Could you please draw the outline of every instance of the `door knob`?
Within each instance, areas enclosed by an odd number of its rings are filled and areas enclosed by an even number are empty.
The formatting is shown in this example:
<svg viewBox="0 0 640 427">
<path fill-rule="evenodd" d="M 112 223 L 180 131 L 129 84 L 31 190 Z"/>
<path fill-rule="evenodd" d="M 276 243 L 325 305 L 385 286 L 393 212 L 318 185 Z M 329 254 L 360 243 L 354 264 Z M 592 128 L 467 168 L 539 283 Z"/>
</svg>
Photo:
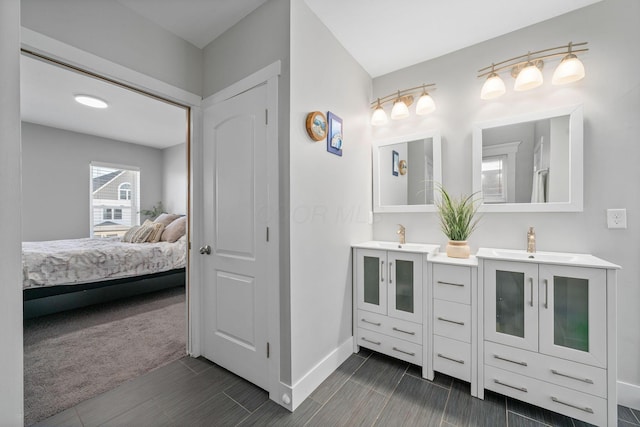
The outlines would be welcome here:
<svg viewBox="0 0 640 427">
<path fill-rule="evenodd" d="M 211 253 L 211 246 L 209 245 L 204 245 L 206 246 L 202 246 L 199 250 L 200 254 L 205 254 L 210 255 Z"/>
</svg>

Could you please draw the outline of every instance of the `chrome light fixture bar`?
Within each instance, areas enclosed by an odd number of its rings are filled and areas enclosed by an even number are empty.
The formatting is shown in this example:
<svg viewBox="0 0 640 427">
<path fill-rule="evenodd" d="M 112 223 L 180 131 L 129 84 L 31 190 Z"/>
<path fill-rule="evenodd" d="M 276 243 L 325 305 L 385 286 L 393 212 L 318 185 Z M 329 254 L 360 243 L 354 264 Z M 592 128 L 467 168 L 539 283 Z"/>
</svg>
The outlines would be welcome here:
<svg viewBox="0 0 640 427">
<path fill-rule="evenodd" d="M 413 104 L 414 97 L 419 95 L 415 111 L 416 115 L 426 115 L 432 112 L 436 109 L 435 103 L 428 90 L 435 90 L 435 84 L 431 83 L 407 89 L 399 90 L 395 93 L 379 98 L 371 103 L 371 107 L 373 110 L 371 121 L 372 126 L 379 126 L 384 125 L 388 121 L 386 112 L 383 107 L 384 104 L 393 102 L 393 106 L 391 112 L 391 120 L 398 120 L 408 118 L 410 114 L 408 107 Z"/>
<path fill-rule="evenodd" d="M 557 85 L 575 82 L 585 77 L 584 66 L 575 54 L 586 52 L 587 48 L 574 49 L 575 46 L 585 46 L 589 42 L 572 43 L 565 45 L 532 52 L 492 64 L 487 67 L 478 70 L 478 78 L 487 77 L 481 91 L 481 99 L 490 99 L 499 97 L 506 92 L 504 81 L 499 77 L 499 72 L 509 69 L 511 74 L 515 79 L 514 90 L 519 91 L 529 90 L 539 86 L 543 83 L 543 77 L 541 71 L 544 65 L 544 60 L 560 56 L 564 57 L 554 72 L 551 84 Z"/>
</svg>

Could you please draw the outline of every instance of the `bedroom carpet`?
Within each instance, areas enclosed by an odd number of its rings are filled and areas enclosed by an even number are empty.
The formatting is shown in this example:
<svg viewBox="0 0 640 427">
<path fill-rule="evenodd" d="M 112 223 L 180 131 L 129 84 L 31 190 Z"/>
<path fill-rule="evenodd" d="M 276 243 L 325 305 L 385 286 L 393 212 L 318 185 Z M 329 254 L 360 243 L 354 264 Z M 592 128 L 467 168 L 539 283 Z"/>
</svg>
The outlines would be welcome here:
<svg viewBox="0 0 640 427">
<path fill-rule="evenodd" d="M 124 300 L 51 315 L 24 321 L 24 396 L 25 425 L 30 425 L 138 376 L 183 357 L 186 353 L 185 288 L 174 288 Z"/>
</svg>

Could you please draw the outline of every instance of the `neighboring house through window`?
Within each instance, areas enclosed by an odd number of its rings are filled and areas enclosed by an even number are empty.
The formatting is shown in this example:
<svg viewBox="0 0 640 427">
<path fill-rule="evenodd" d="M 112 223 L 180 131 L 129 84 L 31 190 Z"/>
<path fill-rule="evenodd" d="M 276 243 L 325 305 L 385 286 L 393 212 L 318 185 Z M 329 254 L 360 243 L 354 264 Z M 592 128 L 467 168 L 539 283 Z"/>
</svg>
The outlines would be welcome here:
<svg viewBox="0 0 640 427">
<path fill-rule="evenodd" d="M 91 237 L 103 237 L 117 235 L 123 235 L 130 226 L 139 224 L 140 217 L 139 212 L 139 170 L 135 167 L 92 162 L 90 166 L 91 172 L 90 180 L 91 190 Z"/>
</svg>

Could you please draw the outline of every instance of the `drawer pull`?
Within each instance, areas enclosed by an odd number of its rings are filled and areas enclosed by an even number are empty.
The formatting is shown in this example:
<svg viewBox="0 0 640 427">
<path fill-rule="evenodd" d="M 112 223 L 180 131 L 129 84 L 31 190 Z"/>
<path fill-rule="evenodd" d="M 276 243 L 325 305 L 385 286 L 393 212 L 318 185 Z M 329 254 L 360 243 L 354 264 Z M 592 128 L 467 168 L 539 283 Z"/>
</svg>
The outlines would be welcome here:
<svg viewBox="0 0 640 427">
<path fill-rule="evenodd" d="M 522 387 L 515 386 L 504 383 L 496 379 L 494 379 L 494 383 L 507 387 L 520 391 L 525 392 L 525 393 L 528 392 L 526 388 Z"/>
<path fill-rule="evenodd" d="M 465 363 L 464 360 L 461 360 L 449 357 L 439 353 L 436 355 L 441 358 L 449 360 L 460 364 L 464 364 Z"/>
<path fill-rule="evenodd" d="M 395 327 L 391 328 L 395 331 L 411 335 L 415 335 L 415 332 L 407 331 L 399 329 Z"/>
<path fill-rule="evenodd" d="M 462 284 L 455 283 L 442 281 L 437 281 L 438 284 L 447 285 L 452 286 L 463 287 L 466 285 Z"/>
<path fill-rule="evenodd" d="M 464 325 L 465 324 L 464 322 L 452 320 L 441 317 L 437 317 L 438 320 L 443 321 L 460 325 Z"/>
<path fill-rule="evenodd" d="M 517 361 L 512 360 L 502 357 L 498 355 L 494 354 L 494 358 L 500 360 L 516 364 L 523 366 L 528 366 L 527 362 Z"/>
<path fill-rule="evenodd" d="M 551 372 L 556 375 L 572 379 L 583 382 L 589 384 L 594 384 L 593 380 L 592 380 L 588 378 L 581 378 L 577 377 L 567 374 L 559 372 L 554 369 L 551 369 Z"/>
<path fill-rule="evenodd" d="M 362 317 L 361 321 L 367 323 L 377 326 L 381 326 L 381 323 L 377 322 L 375 322 L 369 321 L 363 318 Z"/>
<path fill-rule="evenodd" d="M 392 347 L 393 350 L 398 352 L 406 354 L 411 356 L 415 356 L 415 353 L 413 352 L 409 352 L 399 349 L 395 347 Z"/>
<path fill-rule="evenodd" d="M 593 414 L 594 412 L 592 408 L 588 407 L 583 407 L 559 400 L 558 398 L 551 396 L 551 400 L 557 403 L 577 409 L 588 413 Z"/>
<path fill-rule="evenodd" d="M 362 340 L 376 345 L 381 345 L 381 342 L 370 340 L 364 337 L 361 337 Z"/>
</svg>

